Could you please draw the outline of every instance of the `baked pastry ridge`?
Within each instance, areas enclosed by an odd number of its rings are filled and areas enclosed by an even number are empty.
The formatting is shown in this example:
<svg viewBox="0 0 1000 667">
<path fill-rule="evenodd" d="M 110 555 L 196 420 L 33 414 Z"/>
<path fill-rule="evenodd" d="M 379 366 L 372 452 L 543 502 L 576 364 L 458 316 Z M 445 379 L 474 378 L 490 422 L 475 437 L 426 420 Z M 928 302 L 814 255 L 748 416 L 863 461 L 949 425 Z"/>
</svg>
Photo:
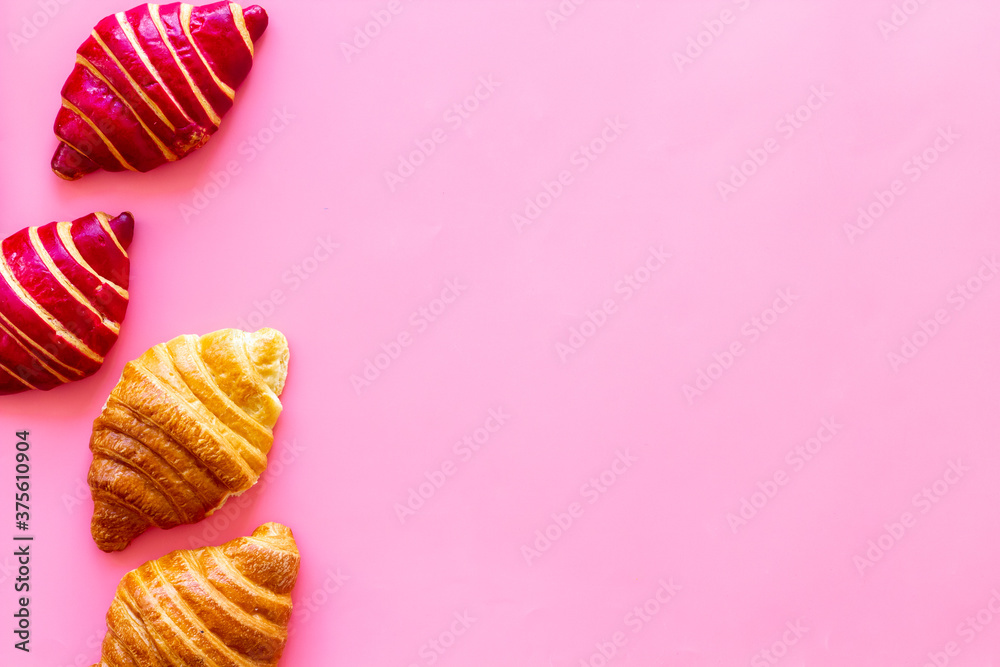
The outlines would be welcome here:
<svg viewBox="0 0 1000 667">
<path fill-rule="evenodd" d="M 175 551 L 132 570 L 122 578 L 107 614 L 107 632 L 103 641 L 101 659 L 94 667 L 107 667 L 215 665 L 222 667 L 264 667 L 277 665 L 286 643 L 292 608 L 291 592 L 298 574 L 300 556 L 291 530 L 280 523 L 267 523 L 256 529 L 250 537 L 241 537 L 219 546 Z"/>
<path fill-rule="evenodd" d="M 125 366 L 120 379 L 94 423 L 90 446 L 93 456 L 88 478 L 95 504 L 91 532 L 98 547 L 105 551 L 123 550 L 131 540 L 151 526 L 166 528 L 199 521 L 219 508 L 230 495 L 243 493 L 256 483 L 267 465 L 267 455 L 273 443 L 273 428 L 282 409 L 279 393 L 283 390 L 289 357 L 286 338 L 274 329 L 265 328 L 253 333 L 228 328 L 201 336 L 183 335 L 155 346 Z"/>
</svg>

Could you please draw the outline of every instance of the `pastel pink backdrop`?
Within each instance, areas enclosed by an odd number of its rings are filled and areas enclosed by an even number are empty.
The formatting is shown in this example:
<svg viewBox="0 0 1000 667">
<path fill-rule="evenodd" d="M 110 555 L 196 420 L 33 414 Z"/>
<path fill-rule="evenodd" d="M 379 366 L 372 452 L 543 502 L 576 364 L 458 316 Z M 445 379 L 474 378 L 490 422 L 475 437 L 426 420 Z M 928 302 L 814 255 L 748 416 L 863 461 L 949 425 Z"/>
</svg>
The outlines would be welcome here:
<svg viewBox="0 0 1000 667">
<path fill-rule="evenodd" d="M 145 175 L 100 173 L 69 184 L 51 174 L 52 123 L 75 49 L 100 17 L 128 7 L 112 0 L 8 0 L 1 7 L 0 233 L 98 210 L 135 213 L 131 303 L 120 339 L 99 375 L 67 387 L 0 400 L 0 498 L 13 496 L 14 431 L 32 431 L 32 652 L 14 651 L 11 629 L 3 630 L 0 665 L 86 666 L 98 660 L 105 613 L 123 573 L 170 550 L 231 539 L 269 520 L 289 524 L 303 553 L 285 665 L 671 666 L 844 665 L 1000 665 L 1000 621 L 990 609 L 1000 582 L 1000 381 L 1000 284 L 991 265 L 1000 249 L 997 157 L 1000 153 L 1000 9 L 992 2 L 725 0 L 710 2 L 329 2 L 273 0 L 253 70 L 219 133 L 198 154 Z M 242 324 L 278 327 L 290 340 L 292 359 L 270 469 L 246 502 L 198 525 L 147 533 L 121 554 L 99 553 L 89 537 L 91 505 L 85 484 L 90 426 L 125 363 L 158 341 Z M 13 558 L 0 555 L 0 628 L 13 628 Z M 474 456 L 454 444 L 486 424 L 491 409 L 510 415 Z M 413 488 L 445 480 L 412 516 L 397 515 Z M 13 502 L 0 523 L 0 554 L 13 553 Z M 863 230 L 844 228 L 881 201 L 884 213 Z M 811 458 L 794 453 L 818 433 L 828 440 Z M 592 485 L 620 454 L 612 487 Z M 368 361 L 384 366 L 369 386 L 358 385 Z M 626 299 L 625 276 L 644 283 Z"/>
</svg>

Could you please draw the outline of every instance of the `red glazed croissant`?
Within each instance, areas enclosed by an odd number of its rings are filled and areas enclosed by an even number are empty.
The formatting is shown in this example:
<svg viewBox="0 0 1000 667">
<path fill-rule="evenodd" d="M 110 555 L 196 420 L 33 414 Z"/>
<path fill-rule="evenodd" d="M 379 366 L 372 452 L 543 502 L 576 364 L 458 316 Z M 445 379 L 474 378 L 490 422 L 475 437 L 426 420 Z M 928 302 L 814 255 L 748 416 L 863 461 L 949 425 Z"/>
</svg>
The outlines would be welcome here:
<svg viewBox="0 0 1000 667">
<path fill-rule="evenodd" d="M 133 218 L 129 212 L 114 218 L 99 212 L 68 222 L 53 222 L 40 227 L 25 228 L 5 239 L 0 246 L 0 394 L 10 394 L 32 389 L 48 390 L 67 382 L 87 377 L 97 371 L 116 340 L 128 305 L 129 261 L 127 250 L 133 235 Z"/>
<path fill-rule="evenodd" d="M 268 17 L 259 5 L 244 9 L 235 3 L 218 2 L 194 8 L 190 4 L 144 5 L 102 19 L 78 50 L 76 64 L 62 90 L 62 106 L 55 120 L 55 132 L 60 141 L 52 161 L 52 170 L 63 179 L 73 180 L 100 168 L 110 171 L 146 171 L 181 158 L 203 145 L 220 126 L 222 116 L 231 108 L 237 89 L 251 69 L 255 42 L 267 28 Z"/>
<path fill-rule="evenodd" d="M 101 661 L 92 667 L 140 667 L 212 665 L 220 667 L 273 667 L 279 662 L 287 640 L 292 608 L 291 593 L 297 578 L 301 558 L 290 528 L 278 523 L 267 523 L 256 529 L 251 537 L 241 537 L 217 547 L 175 551 L 128 572 L 121 580 L 106 617 L 108 630 L 102 644 Z"/>
</svg>

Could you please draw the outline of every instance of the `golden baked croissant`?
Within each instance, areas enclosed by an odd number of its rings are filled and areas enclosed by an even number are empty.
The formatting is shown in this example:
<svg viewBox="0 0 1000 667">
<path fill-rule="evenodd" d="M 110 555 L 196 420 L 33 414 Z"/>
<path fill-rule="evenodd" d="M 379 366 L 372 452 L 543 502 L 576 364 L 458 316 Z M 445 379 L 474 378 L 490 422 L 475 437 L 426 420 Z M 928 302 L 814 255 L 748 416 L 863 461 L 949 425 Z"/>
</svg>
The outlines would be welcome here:
<svg viewBox="0 0 1000 667">
<path fill-rule="evenodd" d="M 223 667 L 263 667 L 277 665 L 286 643 L 292 606 L 290 593 L 296 581 L 300 558 L 292 533 L 287 527 L 277 523 L 268 523 L 256 529 L 251 537 L 241 537 L 220 546 L 175 551 L 131 571 L 122 578 L 106 617 L 108 630 L 102 644 L 101 662 L 92 667 L 134 667 L 212 665 Z"/>
<path fill-rule="evenodd" d="M 54 130 L 60 142 L 52 160 L 52 170 L 59 176 L 71 181 L 100 168 L 110 171 L 145 171 L 182 158 L 208 141 L 233 103 L 236 90 L 251 70 L 255 42 L 267 28 L 268 16 L 258 5 L 244 9 L 232 2 L 220 2 L 198 7 L 180 3 L 143 5 L 102 19 L 77 51 L 76 65 L 62 88 L 62 105 L 56 117 Z"/>
<path fill-rule="evenodd" d="M 10 394 L 32 389 L 47 390 L 95 373 L 116 341 L 128 305 L 129 259 L 127 251 L 132 239 L 134 220 L 128 212 L 113 218 L 99 211 L 70 222 L 54 222 L 38 227 L 25 228 L 4 239 L 0 248 L 0 394 Z"/>
<path fill-rule="evenodd" d="M 94 425 L 90 446 L 94 456 L 88 477 L 94 503 L 91 533 L 100 550 L 120 551 L 151 525 L 166 528 L 199 521 L 220 507 L 230 495 L 243 493 L 257 482 L 267 463 L 267 454 L 273 442 L 272 429 L 282 409 L 279 397 L 284 385 L 289 355 L 286 338 L 276 330 L 265 328 L 253 333 L 228 328 L 202 336 L 184 335 L 150 349 L 137 359 L 128 363 Z"/>
</svg>

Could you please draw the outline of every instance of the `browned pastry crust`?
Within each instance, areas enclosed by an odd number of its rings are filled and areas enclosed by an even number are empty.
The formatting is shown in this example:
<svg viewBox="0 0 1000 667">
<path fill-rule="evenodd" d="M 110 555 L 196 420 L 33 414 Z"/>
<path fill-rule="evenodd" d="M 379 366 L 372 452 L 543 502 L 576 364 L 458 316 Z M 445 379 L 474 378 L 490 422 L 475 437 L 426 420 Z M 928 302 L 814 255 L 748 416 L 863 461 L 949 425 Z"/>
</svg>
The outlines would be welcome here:
<svg viewBox="0 0 1000 667">
<path fill-rule="evenodd" d="M 94 424 L 90 447 L 94 455 L 88 478 L 94 500 L 92 535 L 99 548 L 105 551 L 121 550 L 151 525 L 166 528 L 199 521 L 220 507 L 230 495 L 240 494 L 255 484 L 264 470 L 273 440 L 272 429 L 281 411 L 279 396 L 284 384 L 289 356 L 287 342 L 281 332 L 265 328 L 253 334 L 229 328 L 202 336 L 185 335 L 155 346 L 125 366 L 122 376 Z"/>
<path fill-rule="evenodd" d="M 264 667 L 277 665 L 286 643 L 292 607 L 290 593 L 296 581 L 300 558 L 291 530 L 278 523 L 268 523 L 256 529 L 251 537 L 241 537 L 217 547 L 175 551 L 132 570 L 122 578 L 106 617 L 108 630 L 103 642 L 101 661 L 92 667 L 140 667 L 214 665 L 221 667 Z"/>
</svg>

